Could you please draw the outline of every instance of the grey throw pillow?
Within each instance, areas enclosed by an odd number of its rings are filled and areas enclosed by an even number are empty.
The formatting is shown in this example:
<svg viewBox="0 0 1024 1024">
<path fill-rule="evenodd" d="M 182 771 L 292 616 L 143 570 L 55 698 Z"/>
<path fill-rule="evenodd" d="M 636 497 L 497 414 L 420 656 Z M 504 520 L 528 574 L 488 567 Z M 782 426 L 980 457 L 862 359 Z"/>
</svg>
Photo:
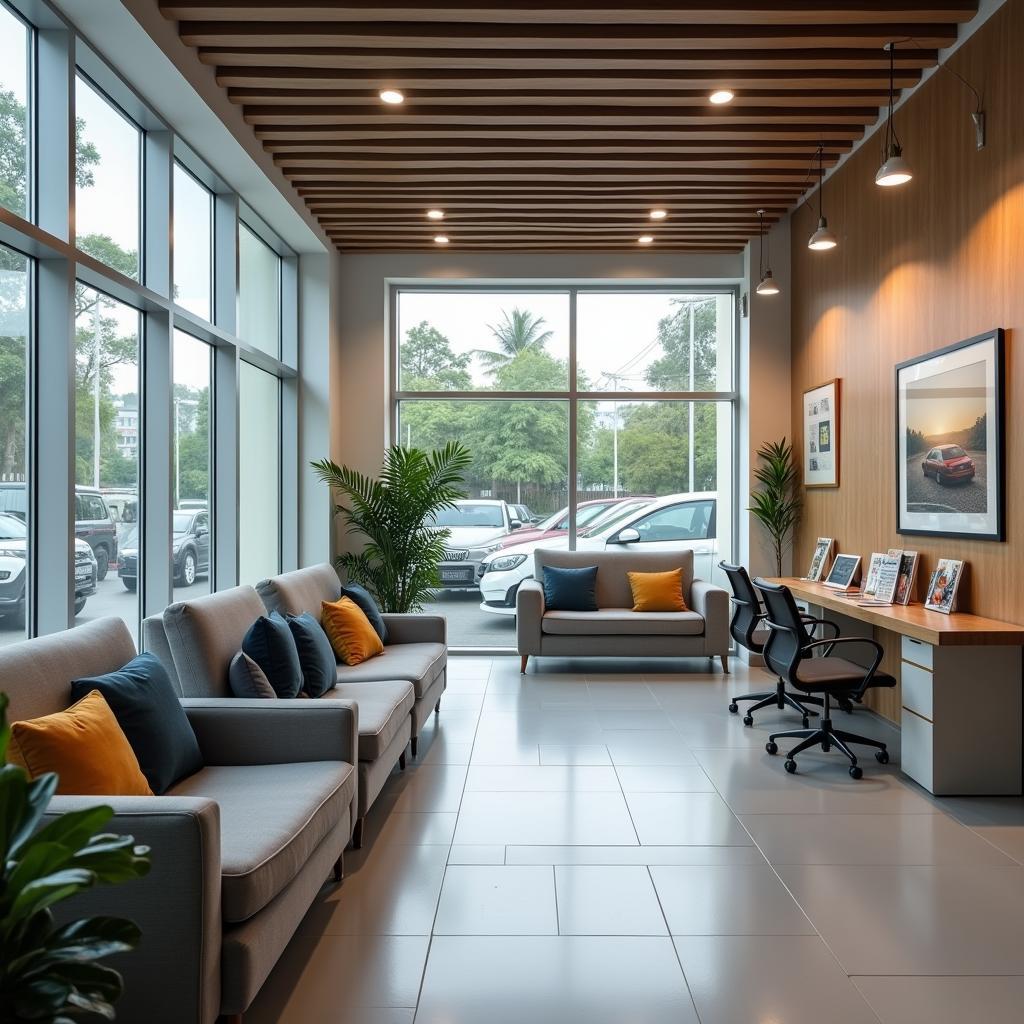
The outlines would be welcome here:
<svg viewBox="0 0 1024 1024">
<path fill-rule="evenodd" d="M 233 658 L 229 666 L 229 685 L 234 696 L 242 698 L 276 698 L 277 695 L 264 672 L 253 658 L 240 650 Z"/>
</svg>

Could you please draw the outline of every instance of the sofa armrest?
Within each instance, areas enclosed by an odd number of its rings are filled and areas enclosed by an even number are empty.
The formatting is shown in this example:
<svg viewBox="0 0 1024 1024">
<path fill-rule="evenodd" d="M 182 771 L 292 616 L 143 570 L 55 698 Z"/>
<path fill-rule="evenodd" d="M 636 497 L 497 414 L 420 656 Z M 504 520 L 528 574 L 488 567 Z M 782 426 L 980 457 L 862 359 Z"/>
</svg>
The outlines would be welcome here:
<svg viewBox="0 0 1024 1024">
<path fill-rule="evenodd" d="M 387 644 L 424 643 L 434 643 L 447 644 L 447 621 L 444 616 L 438 615 L 384 613 L 383 617 L 388 633 Z"/>
<path fill-rule="evenodd" d="M 705 619 L 705 651 L 708 655 L 729 653 L 730 594 L 725 589 L 699 579 L 694 579 L 691 586 L 691 608 Z"/>
<path fill-rule="evenodd" d="M 222 939 L 221 903 L 220 816 L 219 806 L 210 799 L 180 796 L 130 797 L 54 796 L 44 818 L 44 824 L 62 813 L 107 804 L 116 814 L 104 827 L 105 832 L 132 835 L 136 843 L 150 847 L 151 868 L 147 875 L 115 886 L 102 886 L 80 893 L 61 905 L 56 915 L 61 923 L 84 916 L 109 915 L 133 919 L 143 934 L 136 950 L 110 958 L 109 964 L 124 976 L 124 992 L 116 1005 L 118 1020 L 142 1020 L 164 1024 L 189 1020 L 213 1024 L 220 1010 L 220 954 Z"/>
<path fill-rule="evenodd" d="M 516 617 L 517 651 L 522 656 L 537 655 L 541 653 L 542 630 L 541 625 L 545 610 L 544 590 L 542 584 L 534 579 L 527 579 L 521 583 L 516 596 Z"/>
<path fill-rule="evenodd" d="M 358 711 L 356 702 L 331 697 L 314 700 L 183 698 L 181 702 L 195 733 L 206 764 L 232 766 L 320 761 L 342 761 L 356 766 L 358 759 Z"/>
</svg>

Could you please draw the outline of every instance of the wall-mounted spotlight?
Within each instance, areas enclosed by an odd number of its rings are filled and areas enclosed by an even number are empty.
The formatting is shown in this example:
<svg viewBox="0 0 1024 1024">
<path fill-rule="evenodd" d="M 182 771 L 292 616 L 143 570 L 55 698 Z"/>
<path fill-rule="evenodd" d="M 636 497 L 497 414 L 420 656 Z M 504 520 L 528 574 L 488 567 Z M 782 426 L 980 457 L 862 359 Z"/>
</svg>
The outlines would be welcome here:
<svg viewBox="0 0 1024 1024">
<path fill-rule="evenodd" d="M 903 156 L 902 146 L 895 131 L 894 120 L 894 100 L 895 96 L 894 73 L 895 41 L 885 44 L 885 49 L 889 53 L 890 69 L 888 114 L 883 143 L 883 162 L 876 172 L 875 179 L 876 184 L 883 187 L 893 187 L 905 184 L 913 178 L 913 172 L 909 164 Z"/>
<path fill-rule="evenodd" d="M 764 219 L 765 209 L 757 209 L 757 213 L 759 220 L 759 281 L 755 291 L 760 295 L 768 296 L 779 294 L 780 289 L 773 276 L 770 266 L 770 237 L 768 241 L 768 246 L 766 252 L 765 241 Z"/>
</svg>

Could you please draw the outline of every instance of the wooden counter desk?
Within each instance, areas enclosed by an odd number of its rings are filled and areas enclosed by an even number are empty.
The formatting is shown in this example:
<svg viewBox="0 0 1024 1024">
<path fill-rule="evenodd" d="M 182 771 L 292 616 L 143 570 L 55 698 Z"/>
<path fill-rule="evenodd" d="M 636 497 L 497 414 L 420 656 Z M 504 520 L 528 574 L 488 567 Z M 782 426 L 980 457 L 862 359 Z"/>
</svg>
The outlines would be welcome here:
<svg viewBox="0 0 1024 1024">
<path fill-rule="evenodd" d="M 811 613 L 837 622 L 844 636 L 873 636 L 876 629 L 899 635 L 899 664 L 894 664 L 900 683 L 901 769 L 935 795 L 1020 795 L 1022 791 L 1022 717 L 1024 686 L 1022 679 L 1023 626 L 961 612 L 948 615 L 926 610 L 922 604 L 860 607 L 855 599 L 818 583 L 795 578 L 772 580 L 784 584 Z M 843 655 L 862 662 L 867 652 L 857 657 L 849 647 Z"/>
</svg>

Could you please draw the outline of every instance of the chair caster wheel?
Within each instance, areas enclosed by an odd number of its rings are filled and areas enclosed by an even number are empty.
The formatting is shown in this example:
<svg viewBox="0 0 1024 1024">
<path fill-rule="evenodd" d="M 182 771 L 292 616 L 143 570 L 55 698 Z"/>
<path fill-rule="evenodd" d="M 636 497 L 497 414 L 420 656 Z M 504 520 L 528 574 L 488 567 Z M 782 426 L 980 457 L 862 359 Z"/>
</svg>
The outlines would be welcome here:
<svg viewBox="0 0 1024 1024">
<path fill-rule="evenodd" d="M 862 769 L 857 765 L 851 765 L 849 772 L 850 776 L 854 779 L 859 779 L 862 777 L 863 773 Z"/>
<path fill-rule="evenodd" d="M 787 773 L 791 774 L 795 774 L 797 769 L 797 765 L 795 761 L 791 757 L 785 761 L 784 766 Z"/>
<path fill-rule="evenodd" d="M 853 704 L 849 701 L 840 701 L 839 704 L 841 710 L 848 714 L 852 714 L 853 710 Z"/>
<path fill-rule="evenodd" d="M 884 750 L 879 750 L 881 751 L 876 751 L 875 756 L 876 760 L 881 764 L 888 764 L 890 760 L 888 752 Z"/>
<path fill-rule="evenodd" d="M 748 714 L 743 717 L 743 722 L 745 726 L 753 726 L 753 719 L 752 715 Z"/>
<path fill-rule="evenodd" d="M 739 708 L 737 703 L 734 701 L 728 705 L 728 709 L 730 713 L 734 714 L 738 713 Z"/>
<path fill-rule="evenodd" d="M 765 748 L 768 754 L 773 755 L 777 754 L 778 750 L 778 745 L 773 741 L 768 741 Z"/>
<path fill-rule="evenodd" d="M 802 725 L 804 729 L 809 728 L 809 718 L 805 715 L 802 720 Z"/>
</svg>

